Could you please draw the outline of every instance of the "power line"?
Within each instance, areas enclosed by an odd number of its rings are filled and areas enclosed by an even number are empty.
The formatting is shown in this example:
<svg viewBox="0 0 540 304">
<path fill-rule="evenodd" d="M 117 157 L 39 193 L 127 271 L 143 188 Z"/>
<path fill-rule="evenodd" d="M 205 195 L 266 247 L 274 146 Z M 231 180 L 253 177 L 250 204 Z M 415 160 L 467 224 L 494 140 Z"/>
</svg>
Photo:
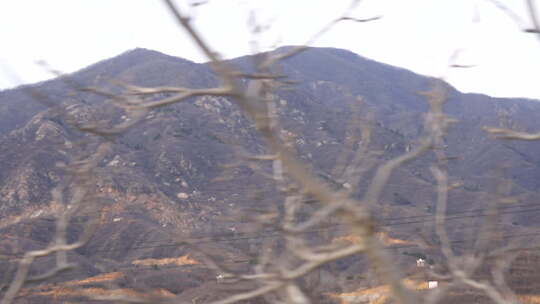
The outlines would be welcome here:
<svg viewBox="0 0 540 304">
<path fill-rule="evenodd" d="M 216 235 L 208 235 L 196 237 L 190 237 L 186 238 L 186 241 L 176 242 L 165 244 L 142 246 L 136 246 L 125 249 L 126 248 L 118 249 L 103 249 L 94 251 L 94 253 L 99 252 L 112 252 L 128 250 L 128 251 L 135 250 L 157 248 L 177 247 L 178 246 L 190 244 L 196 245 L 229 242 L 241 241 L 257 239 L 274 238 L 282 237 L 282 230 L 274 230 L 267 234 L 255 234 L 250 236 L 208 240 L 195 242 L 191 242 L 191 240 L 204 239 L 202 238 L 216 237 Z M 345 224 L 336 224 L 303 232 L 303 234 L 315 233 L 325 231 L 339 231 L 344 229 L 338 227 L 349 227 Z M 399 225 L 405 225 L 428 222 L 434 220 L 433 215 L 429 215 L 429 219 L 418 221 L 403 222 L 384 224 L 381 226 L 385 227 Z M 477 214 L 475 215 L 467 215 L 448 217 L 444 220 L 453 220 L 467 218 L 477 218 L 492 215 L 490 214 Z M 512 210 L 505 212 L 501 212 L 498 214 L 512 214 L 526 212 L 533 212 L 540 211 L 540 208 L 530 208 L 532 209 L 518 210 Z M 143 242 L 143 244 L 150 244 L 162 242 L 170 242 L 170 240 L 160 240 L 158 241 Z M 23 257 L 19 254 L 12 254 L 13 257 Z M 460 214 L 465 212 L 453 213 L 456 214 Z M 224 235 L 220 236 L 230 236 L 230 234 Z M 94 247 L 85 247 L 88 249 Z"/>
<path fill-rule="evenodd" d="M 221 239 L 216 239 L 198 242 L 191 242 L 187 241 L 175 243 L 179 245 L 188 243 L 199 244 L 230 242 L 255 239 L 274 238 L 279 237 L 283 234 L 283 229 L 276 229 L 268 232 L 270 234 L 263 234 L 259 233 L 250 235 L 249 233 L 236 233 L 245 235 L 247 236 Z M 313 229 L 302 233 L 306 234 L 327 231 L 336 231 L 345 230 L 348 225 L 346 224 L 333 224 L 317 229 Z M 430 218 L 425 220 L 391 223 L 383 224 L 380 226 L 387 227 L 401 225 L 406 225 L 429 222 L 435 220 L 433 215 L 429 215 Z M 492 215 L 490 214 L 479 214 L 477 215 L 468 215 L 448 217 L 444 220 L 454 220 L 468 218 L 477 218 Z M 204 235 L 185 238 L 188 240 L 195 240 L 207 238 L 215 238 L 232 236 L 229 234 L 222 234 L 220 235 Z M 540 211 L 540 208 L 530 208 L 532 209 L 520 210 L 514 210 L 498 213 L 501 214 L 513 214 L 525 212 L 535 212 Z M 153 248 L 156 246 L 140 246 L 136 247 L 132 247 L 129 249 L 144 249 Z M 169 242 L 169 240 L 159 240 L 157 241 L 142 242 L 145 244 L 149 244 L 163 242 Z M 161 247 L 170 247 L 174 246 L 174 242 L 173 244 L 165 244 Z M 97 252 L 118 251 L 116 250 L 98 250 Z M 344 227 L 346 228 L 339 228 Z"/>
<path fill-rule="evenodd" d="M 405 225 L 429 222 L 435 220 L 435 214 L 428 214 L 426 215 L 417 215 L 382 219 L 382 223 L 381 226 L 386 227 L 392 226 Z M 492 215 L 490 214 L 478 214 L 486 211 L 487 210 L 482 208 L 480 209 L 475 209 L 450 213 L 446 214 L 445 220 L 447 221 L 451 220 L 482 217 Z M 193 240 L 211 238 L 229 237 L 232 235 L 250 235 L 250 232 L 238 232 L 232 233 L 213 234 L 206 234 L 190 236 L 185 239 Z M 527 204 L 518 204 L 498 207 L 496 211 L 527 207 L 532 206 L 536 206 L 540 207 L 540 204 L 536 203 L 531 203 Z M 306 231 L 305 233 L 310 233 L 324 231 L 325 229 L 330 230 L 334 227 L 347 226 L 347 224 L 331 224 L 315 230 Z M 531 209 L 500 212 L 497 214 L 509 214 L 525 212 L 535 212 L 540 210 L 540 208 L 531 208 Z M 262 234 L 259 233 L 252 237 L 231 238 L 223 240 L 217 240 L 217 242 L 240 240 L 253 238 L 257 238 L 257 235 L 261 236 Z M 143 242 L 147 244 L 164 242 L 168 242 L 171 240 L 155 240 Z M 270 233 L 275 232 L 282 233 L 283 229 L 274 229 L 266 232 Z M 421 220 L 413 221 L 398 222 L 401 220 L 414 219 L 418 218 Z M 267 234 L 262 236 L 262 238 L 268 238 Z M 48 220 L 50 219 L 37 218 L 41 220 Z M 24 224 L 31 225 L 31 223 L 21 223 Z M 149 247 L 140 247 L 144 249 Z M 456 215 L 463 215 L 461 216 L 454 216 Z M 474 213 L 469 215 L 468 213 Z"/>
<path fill-rule="evenodd" d="M 205 264 L 189 264 L 187 265 L 159 265 L 159 270 L 167 269 L 182 268 L 198 267 Z M 225 263 L 234 264 L 239 264 L 252 263 L 254 259 L 229 259 L 218 262 L 221 266 Z M 534 233 L 529 233 L 511 234 L 500 237 L 500 239 L 504 239 L 517 238 L 540 235 L 540 232 L 536 232 Z M 387 247 L 383 250 L 397 250 L 410 248 L 414 248 L 419 247 L 416 245 L 404 245 L 400 246 Z M 514 251 L 523 250 L 523 251 L 530 250 L 540 250 L 540 246 L 533 247 L 524 247 L 512 248 L 508 250 Z M 121 269 L 137 269 L 142 266 L 131 264 L 130 265 L 116 266 L 114 270 Z M 455 240 L 450 242 L 450 244 L 457 244 L 472 241 L 479 240 L 477 239 L 464 239 L 460 240 Z M 68 274 L 61 274 L 54 277 L 62 277 Z"/>
</svg>

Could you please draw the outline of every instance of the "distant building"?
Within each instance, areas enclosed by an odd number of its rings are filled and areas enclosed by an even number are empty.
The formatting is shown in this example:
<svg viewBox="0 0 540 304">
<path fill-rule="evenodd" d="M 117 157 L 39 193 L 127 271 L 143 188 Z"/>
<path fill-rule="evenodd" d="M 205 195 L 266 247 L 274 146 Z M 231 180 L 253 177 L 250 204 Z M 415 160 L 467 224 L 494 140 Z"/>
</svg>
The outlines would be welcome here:
<svg viewBox="0 0 540 304">
<path fill-rule="evenodd" d="M 424 259 L 420 258 L 419 259 L 418 258 L 416 262 L 417 266 L 418 267 L 425 267 L 425 263 L 426 263 Z"/>
<path fill-rule="evenodd" d="M 428 281 L 428 289 L 430 289 L 437 288 L 438 286 L 438 281 Z"/>
</svg>

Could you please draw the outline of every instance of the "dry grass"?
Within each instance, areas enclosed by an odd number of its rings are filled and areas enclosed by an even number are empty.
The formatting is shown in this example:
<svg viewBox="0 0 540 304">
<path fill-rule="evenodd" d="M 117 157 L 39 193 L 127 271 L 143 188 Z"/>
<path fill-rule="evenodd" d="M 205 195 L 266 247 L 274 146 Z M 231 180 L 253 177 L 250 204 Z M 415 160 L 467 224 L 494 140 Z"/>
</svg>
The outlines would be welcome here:
<svg viewBox="0 0 540 304">
<path fill-rule="evenodd" d="M 336 294 L 329 294 L 330 297 L 334 298 L 339 300 L 341 304 L 365 303 L 374 304 L 381 304 L 385 303 L 390 299 L 391 295 L 391 290 L 389 285 L 383 285 L 367 289 L 360 289 L 352 292 Z M 413 290 L 423 290 L 428 288 L 428 283 L 425 281 L 419 281 L 408 279 L 404 279 L 403 282 L 404 285 Z"/>
<path fill-rule="evenodd" d="M 35 289 L 25 289 L 21 294 L 28 295 L 52 295 L 65 293 L 69 291 L 69 290 L 73 291 L 75 286 L 79 286 L 89 284 L 93 284 L 105 282 L 113 281 L 120 278 L 124 276 L 121 272 L 112 272 L 90 277 L 80 280 L 74 280 L 65 282 L 58 286 L 51 284 L 43 285 L 36 287 L 40 291 L 35 291 Z"/>
<path fill-rule="evenodd" d="M 34 295 L 47 296 L 55 298 L 55 299 L 68 297 L 83 296 L 90 298 L 97 297 L 105 297 L 109 296 L 138 298 L 161 297 L 174 297 L 175 295 L 165 289 L 156 289 L 151 291 L 139 292 L 132 289 L 125 288 L 119 289 L 110 289 L 91 287 L 93 288 L 79 288 L 59 287 L 51 290 L 34 293 Z"/>
<path fill-rule="evenodd" d="M 67 286 L 76 286 L 94 283 L 99 283 L 107 281 L 113 281 L 117 279 L 122 277 L 124 275 L 120 272 L 110 272 L 112 273 L 107 273 L 91 277 L 81 280 L 68 281 L 62 285 Z"/>
<path fill-rule="evenodd" d="M 173 258 L 153 259 L 148 259 L 136 260 L 131 263 L 135 265 L 151 266 L 158 265 L 156 266 L 167 265 L 180 265 L 178 266 L 187 265 L 192 265 L 199 264 L 199 262 L 189 257 L 189 255 L 185 255 L 177 258 Z"/>
<path fill-rule="evenodd" d="M 518 298 L 522 303 L 527 304 L 540 304 L 540 295 L 518 295 Z"/>
<path fill-rule="evenodd" d="M 127 288 L 115 289 L 108 289 L 101 287 L 93 287 L 81 288 L 76 286 L 113 281 L 125 276 L 120 272 L 112 272 L 110 273 L 106 273 L 80 280 L 75 280 L 66 282 L 59 286 L 49 285 L 41 286 L 39 291 L 26 290 L 25 295 L 44 296 L 56 299 L 62 298 L 83 296 L 88 298 L 99 297 L 125 297 L 138 298 L 161 297 L 173 297 L 175 295 L 165 289 L 156 289 L 151 291 L 139 292 L 135 290 Z"/>
<path fill-rule="evenodd" d="M 403 240 L 390 237 L 387 232 L 380 232 L 378 233 L 377 234 L 377 238 L 383 242 L 384 244 L 389 246 L 394 245 L 411 245 L 415 243 L 405 240 Z M 333 240 L 336 242 L 348 242 L 353 244 L 358 243 L 361 241 L 360 237 L 355 235 L 345 235 L 347 236 L 342 236 L 335 239 Z"/>
</svg>

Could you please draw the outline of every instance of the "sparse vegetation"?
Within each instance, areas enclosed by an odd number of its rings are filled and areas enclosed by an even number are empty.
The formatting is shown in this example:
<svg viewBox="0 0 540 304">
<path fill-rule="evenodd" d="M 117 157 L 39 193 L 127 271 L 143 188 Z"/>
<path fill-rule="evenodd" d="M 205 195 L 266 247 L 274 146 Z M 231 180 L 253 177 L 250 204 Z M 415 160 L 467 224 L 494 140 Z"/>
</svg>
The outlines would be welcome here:
<svg viewBox="0 0 540 304">
<path fill-rule="evenodd" d="M 197 64 L 139 48 L 66 77 L 1 93 L 0 118 L 9 117 L 9 123 L 0 122 L 0 203 L 1 303 L 44 301 L 99 301 L 138 303 L 330 303 L 456 303 L 460 302 L 537 303 L 540 296 L 537 279 L 538 256 L 528 253 L 536 235 L 538 183 L 533 181 L 540 169 L 529 165 L 537 163 L 540 136 L 496 127 L 499 117 L 487 114 L 512 107 L 504 121 L 533 116 L 522 124 L 535 124 L 540 118 L 540 105 L 526 100 L 494 100 L 487 97 L 462 95 L 445 83 L 373 62 L 346 51 L 328 48 L 286 47 L 232 60 L 223 60 L 193 25 L 192 20 L 171 1 L 165 0 L 168 9 L 209 60 L 209 64 Z M 352 1 L 351 8 L 321 30 L 309 43 L 340 22 L 371 22 L 378 18 L 356 19 L 349 12 L 360 1 Z M 520 149 L 499 139 L 531 140 L 530 149 Z M 420 258 L 429 262 L 420 268 L 415 262 Z M 429 289 L 428 281 L 438 281 L 437 288 Z M 253 26 L 253 36 L 261 35 L 259 26 Z M 97 81 L 104 75 L 114 80 Z M 39 102 L 27 105 L 29 97 Z"/>
</svg>

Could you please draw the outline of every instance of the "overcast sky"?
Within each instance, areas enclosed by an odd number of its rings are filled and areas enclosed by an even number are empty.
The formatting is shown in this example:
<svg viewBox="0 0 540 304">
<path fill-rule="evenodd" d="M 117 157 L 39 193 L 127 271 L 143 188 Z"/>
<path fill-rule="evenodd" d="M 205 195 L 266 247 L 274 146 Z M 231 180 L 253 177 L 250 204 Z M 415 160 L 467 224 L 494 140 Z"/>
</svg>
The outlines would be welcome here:
<svg viewBox="0 0 540 304">
<path fill-rule="evenodd" d="M 348 49 L 360 55 L 379 61 L 406 68 L 425 75 L 442 76 L 461 91 L 483 93 L 495 96 L 540 98 L 540 40 L 533 34 L 524 33 L 519 29 L 529 27 L 523 0 L 499 0 L 523 19 L 520 25 L 488 0 L 364 0 L 351 15 L 355 17 L 366 18 L 382 15 L 382 19 L 368 23 L 341 23 L 314 43 L 315 46 L 327 46 Z M 206 61 L 175 22 L 161 0 L 4 0 L 0 4 L 0 88 L 7 88 L 25 82 L 35 82 L 52 77 L 35 61 L 44 60 L 51 66 L 64 72 L 71 72 L 136 47 L 142 47 L 199 62 Z M 300 45 L 329 21 L 341 14 L 349 4 L 348 0 L 212 0 L 207 4 L 192 8 L 187 7 L 188 0 L 177 0 L 178 4 L 188 10 L 201 34 L 225 57 L 229 58 L 251 53 L 249 41 L 253 38 L 247 28 L 250 12 L 254 13 L 260 23 L 270 25 L 270 30 L 256 37 L 263 50 L 279 45 Z M 456 50 L 461 50 L 456 63 L 476 65 L 468 69 L 447 69 L 449 60 Z"/>
</svg>

